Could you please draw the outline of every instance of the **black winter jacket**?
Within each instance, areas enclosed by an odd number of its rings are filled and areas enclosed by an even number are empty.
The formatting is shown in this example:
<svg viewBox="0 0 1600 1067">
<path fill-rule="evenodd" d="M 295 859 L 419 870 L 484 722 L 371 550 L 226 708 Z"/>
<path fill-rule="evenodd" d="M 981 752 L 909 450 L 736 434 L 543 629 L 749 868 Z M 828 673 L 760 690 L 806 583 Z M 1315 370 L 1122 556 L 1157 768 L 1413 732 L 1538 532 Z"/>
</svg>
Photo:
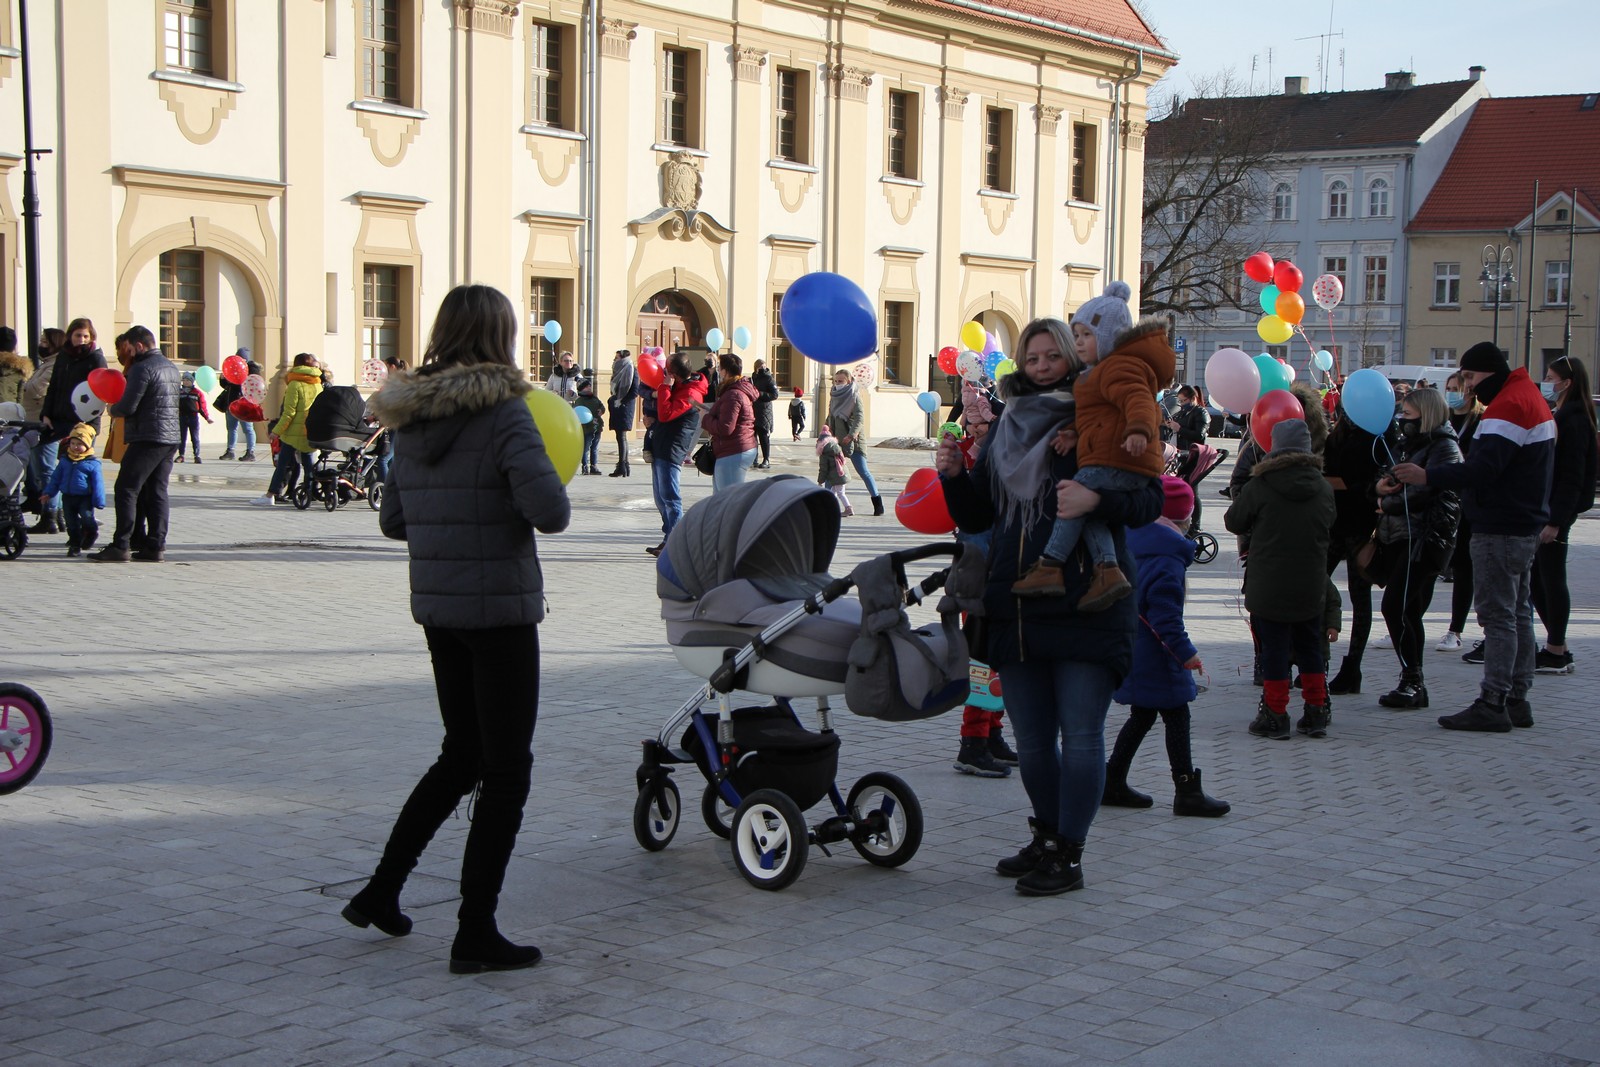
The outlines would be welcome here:
<svg viewBox="0 0 1600 1067">
<path fill-rule="evenodd" d="M 129 443 L 178 444 L 180 439 L 180 394 L 183 388 L 180 371 L 156 347 L 135 356 L 126 369 L 126 389 L 121 399 L 109 408 L 110 414 L 124 419 L 125 440 Z"/>
<path fill-rule="evenodd" d="M 758 434 L 763 433 L 770 434 L 773 428 L 773 412 L 772 405 L 779 395 L 773 375 L 764 367 L 750 375 L 750 380 L 757 390 L 757 398 L 754 402 L 755 426 Z"/>
<path fill-rule="evenodd" d="M 1406 485 L 1401 491 L 1379 497 L 1380 516 L 1376 531 L 1377 539 L 1385 545 L 1409 544 L 1409 559 L 1429 570 L 1441 571 L 1450 560 L 1458 532 L 1461 508 L 1458 493 L 1428 485 Z M 1405 439 L 1404 461 L 1424 467 L 1462 462 L 1453 427 L 1447 422 L 1428 434 Z"/>
<path fill-rule="evenodd" d="M 1206 433 L 1209 421 L 1209 414 L 1206 409 L 1197 404 L 1193 404 L 1186 407 L 1182 407 L 1171 417 L 1179 424 L 1175 434 L 1175 444 L 1181 449 L 1197 444 L 1203 444 L 1206 440 Z"/>
<path fill-rule="evenodd" d="M 52 426 L 45 441 L 63 439 L 79 421 L 72 402 L 73 393 L 79 385 L 85 382 L 93 370 L 106 368 L 108 362 L 99 348 L 77 348 L 67 345 L 57 354 L 41 411 L 41 416 L 51 419 Z M 94 424 L 98 430 L 99 419 Z"/>
<path fill-rule="evenodd" d="M 1236 494 L 1223 520 L 1228 530 L 1249 540 L 1250 548 L 1245 580 L 1246 607 L 1251 614 L 1273 622 L 1290 623 L 1322 618 L 1327 586 L 1325 564 L 1335 512 L 1333 491 L 1321 471 L 1321 458 L 1309 453 L 1291 452 L 1263 457 L 1255 465 L 1249 481 Z"/>
<path fill-rule="evenodd" d="M 1595 501 L 1597 450 L 1595 430 L 1582 408 L 1564 404 L 1555 414 L 1557 434 L 1553 480 L 1551 488 L 1549 524 L 1564 529 L 1574 523 L 1579 515 L 1593 508 Z"/>
</svg>

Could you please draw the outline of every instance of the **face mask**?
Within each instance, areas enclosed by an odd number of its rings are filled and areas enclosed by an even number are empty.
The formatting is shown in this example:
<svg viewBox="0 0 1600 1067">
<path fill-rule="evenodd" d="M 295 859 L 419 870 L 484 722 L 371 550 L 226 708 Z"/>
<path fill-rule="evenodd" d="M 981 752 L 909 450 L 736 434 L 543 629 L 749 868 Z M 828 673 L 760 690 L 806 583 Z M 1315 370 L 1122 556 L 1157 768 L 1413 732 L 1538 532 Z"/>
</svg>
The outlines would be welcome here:
<svg viewBox="0 0 1600 1067">
<path fill-rule="evenodd" d="M 1398 423 L 1398 428 L 1400 433 L 1405 436 L 1413 436 L 1420 433 L 1420 420 L 1416 419 L 1401 419 Z"/>
<path fill-rule="evenodd" d="M 1557 384 L 1551 382 L 1545 381 L 1540 383 L 1540 389 L 1543 396 L 1547 401 L 1553 401 L 1558 397 L 1559 388 Z"/>
<path fill-rule="evenodd" d="M 1447 406 L 1453 409 L 1463 407 L 1465 398 L 1464 394 L 1460 392 L 1448 391 L 1445 395 Z"/>
</svg>

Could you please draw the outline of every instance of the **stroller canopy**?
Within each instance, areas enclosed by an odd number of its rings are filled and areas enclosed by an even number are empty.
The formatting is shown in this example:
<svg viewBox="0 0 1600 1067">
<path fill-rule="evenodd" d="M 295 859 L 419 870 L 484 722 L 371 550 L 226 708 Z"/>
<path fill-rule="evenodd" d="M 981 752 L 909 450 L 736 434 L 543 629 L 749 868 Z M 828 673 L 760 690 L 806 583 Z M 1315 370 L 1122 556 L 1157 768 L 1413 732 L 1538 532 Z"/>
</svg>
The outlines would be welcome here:
<svg viewBox="0 0 1600 1067">
<path fill-rule="evenodd" d="M 740 579 L 781 587 L 784 579 L 803 578 L 828 571 L 840 532 L 839 503 L 829 491 L 799 476 L 783 475 L 744 483 L 718 492 L 689 509 L 673 530 L 657 563 L 657 593 L 662 600 L 695 601 L 715 587 Z"/>
<path fill-rule="evenodd" d="M 332 386 L 321 391 L 314 400 L 306 416 L 305 429 L 309 442 L 331 442 L 339 438 L 367 438 L 375 428 L 364 424 L 365 400 L 354 386 Z"/>
</svg>

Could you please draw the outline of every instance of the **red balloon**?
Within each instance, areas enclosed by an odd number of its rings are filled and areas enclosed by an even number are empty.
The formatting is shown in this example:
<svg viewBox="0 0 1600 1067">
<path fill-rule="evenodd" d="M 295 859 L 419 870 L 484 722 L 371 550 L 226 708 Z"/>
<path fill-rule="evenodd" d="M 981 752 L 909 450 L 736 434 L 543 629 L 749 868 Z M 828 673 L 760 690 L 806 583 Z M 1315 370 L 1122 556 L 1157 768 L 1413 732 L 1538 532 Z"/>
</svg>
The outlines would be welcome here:
<svg viewBox="0 0 1600 1067">
<path fill-rule="evenodd" d="M 1290 262 L 1280 261 L 1273 266 L 1271 280 L 1282 293 L 1298 293 L 1304 282 L 1304 274 Z"/>
<path fill-rule="evenodd" d="M 939 350 L 937 361 L 939 367 L 946 375 L 954 375 L 958 373 L 957 368 L 958 350 L 952 346 L 945 346 Z"/>
<path fill-rule="evenodd" d="M 955 529 L 956 524 L 949 514 L 938 473 L 934 468 L 921 468 L 913 472 L 895 503 L 895 516 L 908 530 L 929 535 L 947 535 Z"/>
<path fill-rule="evenodd" d="M 253 423 L 265 421 L 264 413 L 259 404 L 241 397 L 229 404 L 228 413 L 239 421 Z"/>
<path fill-rule="evenodd" d="M 106 404 L 114 404 L 122 398 L 126 389 L 126 378 L 121 371 L 105 368 L 97 368 L 88 374 L 87 383 L 94 396 Z"/>
<path fill-rule="evenodd" d="M 664 374 L 664 364 L 657 359 L 641 354 L 637 362 L 638 377 L 645 386 L 653 389 L 661 387 Z"/>
<path fill-rule="evenodd" d="M 1262 395 L 1257 401 L 1251 413 L 1251 433 L 1256 443 L 1264 453 L 1271 451 L 1271 436 L 1273 427 L 1284 420 L 1305 418 L 1305 412 L 1299 400 L 1289 390 L 1277 389 Z"/>
<path fill-rule="evenodd" d="M 225 381 L 237 385 L 242 384 L 249 373 L 248 363 L 242 356 L 232 355 L 223 360 L 221 366 L 221 375 Z"/>
<path fill-rule="evenodd" d="M 1268 253 L 1262 251 L 1254 254 L 1247 258 L 1244 263 L 1244 273 L 1252 280 L 1264 284 L 1274 281 L 1274 261 Z"/>
</svg>

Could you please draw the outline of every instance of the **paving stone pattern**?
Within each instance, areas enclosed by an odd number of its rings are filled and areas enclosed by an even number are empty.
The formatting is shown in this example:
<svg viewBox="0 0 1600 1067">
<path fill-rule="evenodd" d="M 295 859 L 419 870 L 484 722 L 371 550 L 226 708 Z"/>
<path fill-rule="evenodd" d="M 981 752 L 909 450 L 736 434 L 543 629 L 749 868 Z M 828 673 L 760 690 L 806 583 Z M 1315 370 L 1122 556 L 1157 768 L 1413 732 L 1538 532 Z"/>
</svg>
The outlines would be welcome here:
<svg viewBox="0 0 1600 1067">
<path fill-rule="evenodd" d="M 1428 712 L 1388 712 L 1375 703 L 1396 673 L 1389 650 L 1368 653 L 1364 695 L 1338 699 L 1328 740 L 1258 741 L 1244 732 L 1256 701 L 1235 555 L 1192 569 L 1189 623 L 1214 681 L 1195 706 L 1194 748 L 1209 791 L 1235 805 L 1224 820 L 1175 819 L 1159 731 L 1145 742 L 1131 780 L 1157 796 L 1154 811 L 1103 811 L 1088 842 L 1085 890 L 1058 898 L 1022 899 L 991 865 L 1026 838 L 1021 782 L 955 775 L 958 717 L 897 726 L 840 714 L 842 785 L 875 768 L 903 775 L 922 797 L 928 827 L 920 853 L 901 870 L 874 869 L 845 848 L 812 855 L 800 881 L 780 894 L 749 889 L 698 817 L 699 777 L 680 772 L 685 812 L 677 839 L 663 853 L 642 852 L 630 829 L 639 746 L 697 686 L 665 647 L 646 546 L 658 539 L 647 479 L 576 478 L 572 530 L 539 541 L 549 586 L 533 791 L 500 913 L 505 931 L 542 945 L 546 962 L 530 972 L 472 977 L 446 973 L 465 817 L 446 824 L 406 893 L 415 933 L 397 940 L 347 926 L 337 911 L 371 868 L 402 799 L 436 750 L 440 734 L 423 635 L 408 617 L 404 547 L 384 540 L 363 504 L 333 514 L 247 507 L 269 470 L 215 462 L 178 469 L 168 563 L 106 566 L 65 559 L 61 537 L 40 538 L 0 572 L 10 623 L 0 673 L 43 692 L 56 718 L 55 752 L 33 786 L 0 800 L 0 1055 L 7 1066 L 155 1064 L 797 1064 L 832 1067 L 872 1064 L 1566 1064 L 1600 1062 L 1600 878 L 1594 698 L 1600 522 L 1585 518 L 1573 531 L 1575 676 L 1538 679 L 1534 728 L 1507 735 L 1452 735 L 1433 721 L 1470 701 L 1477 671 L 1433 647 L 1450 591 L 1441 585 L 1430 620 Z M 863 518 L 857 483 L 858 517 L 846 522 L 835 569 L 916 539 L 891 518 Z M 889 488 L 928 456 L 874 450 L 871 462 Z M 815 453 L 783 443 L 773 469 L 810 475 Z M 1209 525 L 1221 529 L 1220 475 L 1206 484 Z M 709 479 L 684 472 L 690 503 L 709 493 Z"/>
</svg>

